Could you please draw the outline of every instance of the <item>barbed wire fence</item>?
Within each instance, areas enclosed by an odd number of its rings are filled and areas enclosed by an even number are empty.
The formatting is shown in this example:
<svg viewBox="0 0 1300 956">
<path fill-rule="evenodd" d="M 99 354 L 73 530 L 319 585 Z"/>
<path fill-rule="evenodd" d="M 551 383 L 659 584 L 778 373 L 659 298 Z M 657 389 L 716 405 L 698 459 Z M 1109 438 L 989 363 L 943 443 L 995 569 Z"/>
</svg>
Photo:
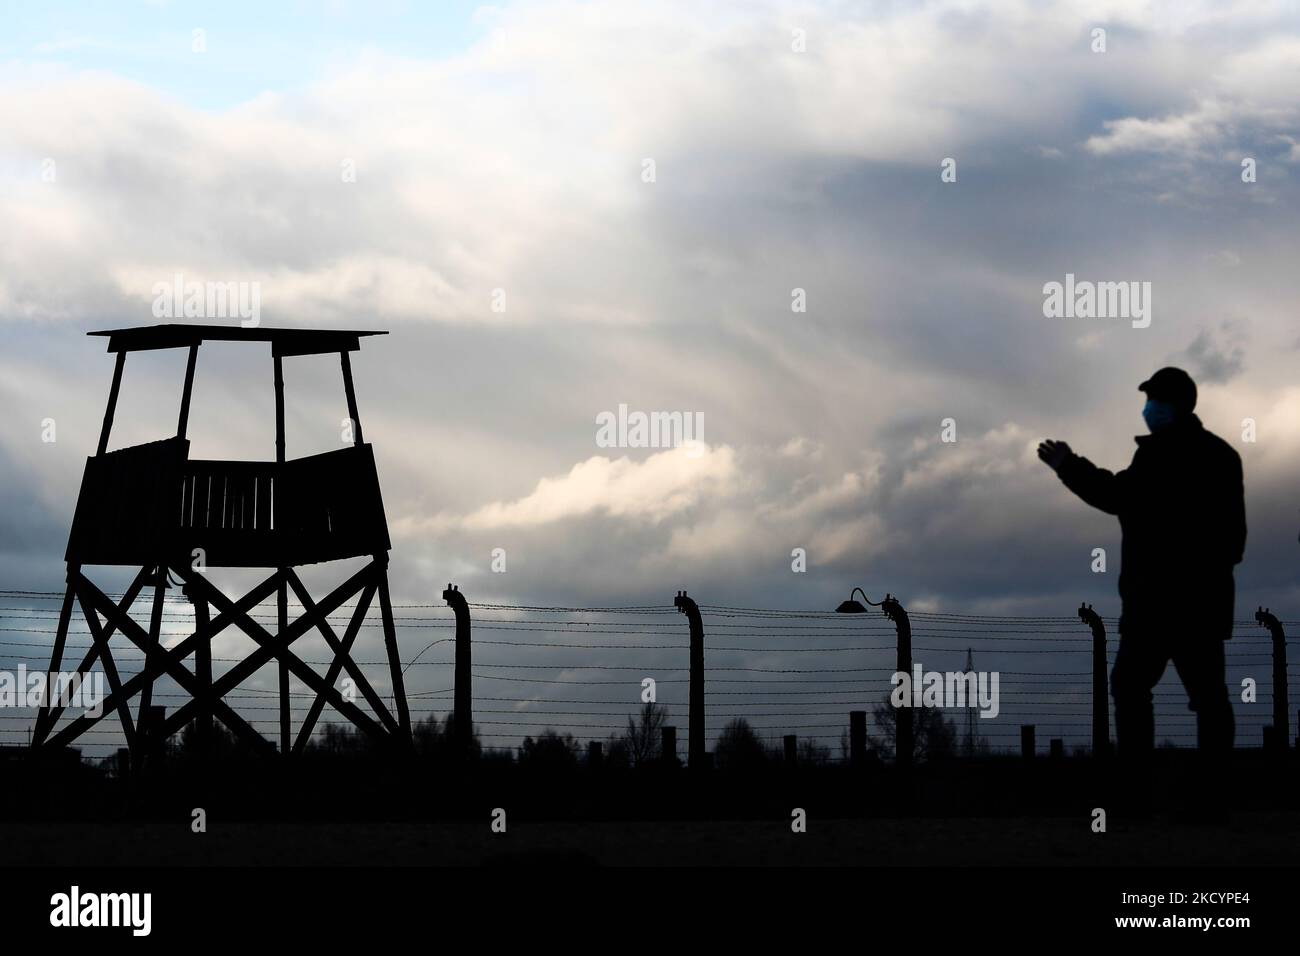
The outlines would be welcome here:
<svg viewBox="0 0 1300 956">
<path fill-rule="evenodd" d="M 688 720 L 689 649 L 687 623 L 674 606 L 566 607 L 473 602 L 473 722 L 485 747 L 510 748 L 549 729 L 580 741 L 603 741 L 624 731 L 642 705 L 643 679 L 652 678 L 669 723 L 684 728 Z M 883 614 L 847 615 L 826 611 L 699 604 L 705 637 L 705 738 L 710 748 L 727 723 L 742 717 L 769 747 L 791 734 L 827 750 L 830 761 L 846 760 L 851 711 L 871 711 L 888 699 L 896 666 L 896 628 Z M 1092 749 L 1093 679 L 1092 635 L 1077 615 L 1028 616 L 912 611 L 912 660 L 926 672 L 963 672 L 970 653 L 975 670 L 999 674 L 998 716 L 972 719 L 975 742 L 992 752 L 1020 750 L 1021 726 L 1033 725 L 1039 741 L 1060 740 L 1067 751 Z M 455 619 L 445 604 L 393 604 L 412 721 L 452 711 Z M 1228 690 L 1237 719 L 1237 747 L 1258 747 L 1273 716 L 1273 667 L 1268 632 L 1255 620 L 1241 620 L 1226 646 Z M 0 590 L 0 671 L 44 671 L 49 664 L 62 592 Z M 273 662 L 223 699 L 268 738 L 278 725 L 279 695 Z M 1195 720 L 1171 666 L 1155 692 L 1158 742 L 1195 746 Z M 194 611 L 187 600 L 168 597 L 162 615 L 162 644 L 170 647 L 194 631 Z M 77 742 L 87 758 L 105 757 L 125 745 L 120 727 L 105 718 Z M 0 708 L 0 746 L 23 746 L 30 738 L 35 708 Z M 241 660 L 253 643 L 232 627 L 214 640 L 214 678 Z M 295 641 L 294 650 L 316 668 L 333 663 L 329 646 L 314 632 Z M 386 659 L 356 658 L 381 695 L 391 695 Z M 122 681 L 140 672 L 145 656 L 136 647 L 114 649 Z M 167 678 L 159 678 L 153 697 L 161 705 L 178 706 L 191 697 Z M 308 712 L 316 694 L 295 680 L 290 687 L 295 721 Z M 86 623 L 73 621 L 66 647 L 77 654 L 93 646 Z M 367 620 L 357 647 L 379 647 L 379 620 Z M 1106 617 L 1108 674 L 1118 642 L 1115 619 Z M 962 744 L 968 729 L 964 711 L 944 709 Z M 349 602 L 330 615 L 331 624 L 344 626 L 354 606 Z M 1239 692 L 1246 677 L 1256 684 L 1256 700 L 1247 704 Z M 274 608 L 264 608 L 253 620 L 275 627 Z M 315 734 L 330 720 L 346 723 L 328 704 Z"/>
</svg>

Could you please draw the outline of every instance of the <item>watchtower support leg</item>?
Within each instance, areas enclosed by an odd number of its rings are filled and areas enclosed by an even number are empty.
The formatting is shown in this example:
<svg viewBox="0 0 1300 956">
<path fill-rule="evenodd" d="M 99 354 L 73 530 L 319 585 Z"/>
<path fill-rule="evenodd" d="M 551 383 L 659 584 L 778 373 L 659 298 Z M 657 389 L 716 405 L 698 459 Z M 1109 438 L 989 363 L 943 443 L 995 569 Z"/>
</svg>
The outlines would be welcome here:
<svg viewBox="0 0 1300 956">
<path fill-rule="evenodd" d="M 290 687 L 288 663 L 282 657 L 278 662 L 279 691 L 280 699 L 280 751 L 282 755 L 290 756 L 291 738 Z M 283 635 L 288 629 L 287 584 L 282 580 L 277 590 L 277 609 L 278 635 Z M 282 575 L 287 575 L 288 569 L 281 568 Z"/>
<path fill-rule="evenodd" d="M 157 654 L 160 641 L 161 621 L 167 586 L 167 570 L 165 566 L 157 566 L 153 601 L 147 645 L 143 647 L 146 664 L 145 673 L 151 673 L 147 663 Z M 141 730 L 139 736 L 148 737 L 149 727 L 147 715 L 152 702 L 153 676 L 145 678 L 135 725 Z"/>
<path fill-rule="evenodd" d="M 80 570 L 75 566 L 70 566 L 66 591 L 60 612 L 49 668 L 47 672 L 47 692 L 41 707 L 38 711 L 33 734 L 33 745 L 38 746 L 42 743 L 49 728 L 57 718 L 51 721 L 51 702 L 49 689 L 53 684 L 55 673 L 61 669 L 67 634 L 75 595 L 74 576 Z"/>
<path fill-rule="evenodd" d="M 409 746 L 412 740 L 409 710 L 404 688 L 404 681 L 399 650 L 397 644 L 388 585 L 386 560 L 384 560 L 378 572 L 378 589 L 387 655 L 389 660 L 392 689 L 396 704 L 403 743 Z M 381 560 L 377 555 L 376 562 Z"/>
<path fill-rule="evenodd" d="M 201 639 L 196 646 L 195 655 L 195 666 L 196 678 L 206 698 L 210 697 L 212 685 L 212 653 L 209 615 L 207 601 L 196 595 L 193 599 L 195 615 L 195 634 L 200 635 L 207 635 L 206 639 Z M 196 720 L 196 730 L 198 749 L 205 756 L 209 756 L 212 752 L 214 732 L 212 709 L 208 706 L 200 711 Z"/>
</svg>

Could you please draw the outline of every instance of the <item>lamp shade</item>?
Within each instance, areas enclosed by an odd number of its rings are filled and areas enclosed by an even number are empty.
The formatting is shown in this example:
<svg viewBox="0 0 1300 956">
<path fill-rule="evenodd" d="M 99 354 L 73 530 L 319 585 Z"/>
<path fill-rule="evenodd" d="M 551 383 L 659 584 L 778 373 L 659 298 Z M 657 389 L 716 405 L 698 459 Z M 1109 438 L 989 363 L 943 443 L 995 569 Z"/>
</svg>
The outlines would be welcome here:
<svg viewBox="0 0 1300 956">
<path fill-rule="evenodd" d="M 836 609 L 836 613 L 866 613 L 866 608 L 858 601 L 852 599 L 842 602 Z"/>
</svg>

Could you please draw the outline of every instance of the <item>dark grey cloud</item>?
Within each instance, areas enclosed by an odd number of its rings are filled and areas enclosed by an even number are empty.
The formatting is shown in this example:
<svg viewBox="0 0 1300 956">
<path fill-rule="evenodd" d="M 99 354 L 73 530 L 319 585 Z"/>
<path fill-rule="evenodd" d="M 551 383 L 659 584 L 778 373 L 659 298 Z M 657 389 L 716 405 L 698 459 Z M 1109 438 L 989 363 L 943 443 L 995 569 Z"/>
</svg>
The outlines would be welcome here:
<svg viewBox="0 0 1300 956">
<path fill-rule="evenodd" d="M 1245 350 L 1243 343 L 1244 333 L 1239 323 L 1225 322 L 1214 332 L 1204 328 L 1199 332 L 1181 356 L 1191 365 L 1196 380 L 1214 384 L 1224 384 L 1244 372 Z"/>
</svg>

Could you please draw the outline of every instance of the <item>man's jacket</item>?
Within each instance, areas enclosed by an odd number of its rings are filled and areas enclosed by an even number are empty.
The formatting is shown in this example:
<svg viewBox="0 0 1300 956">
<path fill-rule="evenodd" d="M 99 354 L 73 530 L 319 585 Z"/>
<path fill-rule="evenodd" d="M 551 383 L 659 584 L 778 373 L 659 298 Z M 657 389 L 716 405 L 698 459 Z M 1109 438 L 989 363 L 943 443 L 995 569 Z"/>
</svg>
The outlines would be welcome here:
<svg viewBox="0 0 1300 956">
<path fill-rule="evenodd" d="M 1242 560 L 1246 537 L 1242 465 L 1239 454 L 1228 444 L 1205 429 L 1197 416 L 1190 415 L 1154 433 L 1136 438 L 1138 448 L 1129 467 L 1115 474 L 1100 468 L 1081 456 L 1071 455 L 1057 471 L 1064 484 L 1087 503 L 1119 518 L 1122 534 L 1121 571 L 1118 585 L 1122 603 L 1121 632 L 1168 626 L 1229 639 L 1231 635 L 1234 599 L 1233 567 Z"/>
</svg>

